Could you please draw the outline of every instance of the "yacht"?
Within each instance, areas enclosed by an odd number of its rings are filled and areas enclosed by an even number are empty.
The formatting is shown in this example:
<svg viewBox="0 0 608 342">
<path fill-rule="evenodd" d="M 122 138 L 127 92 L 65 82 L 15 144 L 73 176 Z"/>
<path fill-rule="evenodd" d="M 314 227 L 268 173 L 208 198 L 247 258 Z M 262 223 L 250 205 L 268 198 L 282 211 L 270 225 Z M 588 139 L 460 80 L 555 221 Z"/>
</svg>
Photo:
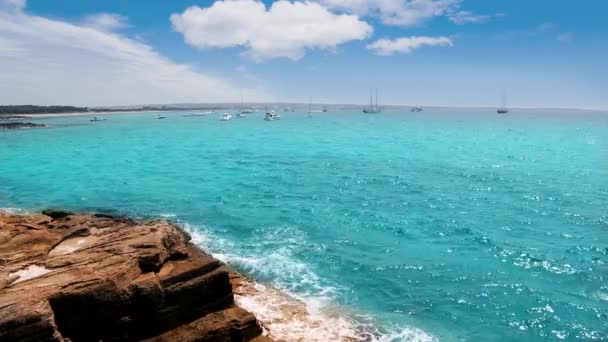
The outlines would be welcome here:
<svg viewBox="0 0 608 342">
<path fill-rule="evenodd" d="M 419 106 L 415 106 L 411 108 L 411 112 L 422 112 L 424 110 L 423 107 Z"/>
<path fill-rule="evenodd" d="M 247 117 L 247 113 L 241 112 L 239 113 L 237 113 L 237 118 L 245 118 Z"/>
<path fill-rule="evenodd" d="M 328 111 L 327 107 L 323 107 L 322 112 L 327 112 Z"/>
<path fill-rule="evenodd" d="M 307 115 L 308 118 L 312 118 L 313 117 L 311 108 L 312 104 L 312 99 L 310 96 L 309 101 L 309 105 Z"/>
<path fill-rule="evenodd" d="M 246 115 L 247 114 L 251 114 L 255 113 L 255 110 L 251 108 L 245 108 L 244 102 L 243 99 L 243 94 L 241 89 L 241 107 L 240 113 L 236 116 L 242 118 L 247 116 Z M 242 116 L 240 114 L 242 114 L 246 114 Z"/>
<path fill-rule="evenodd" d="M 272 121 L 280 119 L 280 115 L 278 115 L 275 111 L 271 110 L 269 111 L 267 111 L 264 118 L 265 121 Z"/>
<path fill-rule="evenodd" d="M 497 111 L 498 114 L 505 114 L 509 113 L 509 111 L 507 107 L 506 91 L 503 91 L 502 98 L 501 107 L 498 108 Z"/>
<path fill-rule="evenodd" d="M 370 90 L 370 102 L 369 107 L 367 107 L 363 109 L 363 113 L 373 114 L 380 113 L 381 111 L 380 107 L 378 105 L 378 93 L 376 88 L 376 90 L 375 105 L 373 102 L 372 92 Z"/>
<path fill-rule="evenodd" d="M 100 118 L 96 116 L 95 116 L 89 121 L 94 122 L 105 121 L 108 120 L 104 118 Z"/>
<path fill-rule="evenodd" d="M 160 115 L 162 114 L 157 114 L 156 119 L 164 119 L 167 117 L 162 115 Z"/>
<path fill-rule="evenodd" d="M 220 120 L 221 121 L 228 121 L 232 119 L 232 115 L 228 113 L 225 113 L 221 115 Z"/>
</svg>

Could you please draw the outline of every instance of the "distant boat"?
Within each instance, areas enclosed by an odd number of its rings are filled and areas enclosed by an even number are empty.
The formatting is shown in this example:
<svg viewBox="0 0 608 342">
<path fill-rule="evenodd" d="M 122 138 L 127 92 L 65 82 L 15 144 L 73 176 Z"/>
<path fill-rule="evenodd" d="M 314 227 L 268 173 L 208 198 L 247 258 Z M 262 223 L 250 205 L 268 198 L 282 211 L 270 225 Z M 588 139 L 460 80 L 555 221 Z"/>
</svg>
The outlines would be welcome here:
<svg viewBox="0 0 608 342">
<path fill-rule="evenodd" d="M 503 90 L 502 96 L 501 107 L 498 108 L 497 111 L 498 114 L 505 114 L 509 113 L 509 111 L 507 107 L 507 104 L 506 91 Z"/>
<path fill-rule="evenodd" d="M 228 121 L 232 119 L 232 115 L 228 113 L 225 113 L 221 115 L 220 120 L 221 121 Z"/>
<path fill-rule="evenodd" d="M 424 110 L 423 107 L 417 106 L 415 106 L 411 108 L 411 112 L 422 112 Z"/>
<path fill-rule="evenodd" d="M 278 114 L 273 110 L 270 110 L 266 112 L 264 119 L 266 121 L 272 121 L 277 120 L 277 118 Z M 279 118 L 280 120 L 280 115 Z"/>
<path fill-rule="evenodd" d="M 247 116 L 247 114 L 242 112 L 241 112 L 237 114 L 237 118 L 246 118 Z"/>
<path fill-rule="evenodd" d="M 95 116 L 89 121 L 94 122 L 105 121 L 108 119 L 103 118 L 103 119 L 96 116 Z"/>
<path fill-rule="evenodd" d="M 245 106 L 244 104 L 242 90 L 241 91 L 241 107 L 240 114 L 239 114 L 236 116 L 241 118 L 246 117 L 246 114 L 251 114 L 255 113 L 255 110 L 251 108 L 245 108 Z M 245 114 L 243 115 L 241 117 L 241 114 Z"/>
<path fill-rule="evenodd" d="M 367 107 L 363 109 L 363 113 L 373 114 L 382 112 L 378 105 L 378 93 L 376 88 L 376 90 L 375 105 L 373 102 L 372 92 L 370 89 L 370 102 L 369 107 Z"/>
<path fill-rule="evenodd" d="M 312 118 L 313 117 L 312 112 L 311 105 L 312 107 L 312 99 L 310 96 L 309 101 L 309 103 L 307 115 L 308 118 Z"/>
<path fill-rule="evenodd" d="M 156 119 L 165 119 L 166 117 L 167 116 L 163 116 L 159 114 L 157 114 Z"/>
<path fill-rule="evenodd" d="M 322 111 L 325 112 L 329 111 L 328 110 L 327 107 L 323 107 Z"/>
</svg>

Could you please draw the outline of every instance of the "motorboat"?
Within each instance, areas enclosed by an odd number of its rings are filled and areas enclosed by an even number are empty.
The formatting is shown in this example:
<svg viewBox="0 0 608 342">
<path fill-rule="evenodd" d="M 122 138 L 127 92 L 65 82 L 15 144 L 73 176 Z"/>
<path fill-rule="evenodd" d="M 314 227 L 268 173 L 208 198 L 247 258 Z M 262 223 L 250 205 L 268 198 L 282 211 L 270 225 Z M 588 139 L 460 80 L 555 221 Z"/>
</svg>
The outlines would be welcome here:
<svg viewBox="0 0 608 342">
<path fill-rule="evenodd" d="M 417 106 L 415 106 L 411 108 L 411 112 L 422 112 L 424 110 L 423 107 Z"/>
<path fill-rule="evenodd" d="M 271 110 L 272 111 L 267 111 L 264 118 L 265 121 L 271 121 L 278 120 L 277 117 L 278 116 L 280 120 L 280 117 L 276 112 Z"/>
<path fill-rule="evenodd" d="M 229 113 L 223 113 L 220 118 L 220 121 L 230 121 L 232 119 L 232 115 Z"/>
</svg>

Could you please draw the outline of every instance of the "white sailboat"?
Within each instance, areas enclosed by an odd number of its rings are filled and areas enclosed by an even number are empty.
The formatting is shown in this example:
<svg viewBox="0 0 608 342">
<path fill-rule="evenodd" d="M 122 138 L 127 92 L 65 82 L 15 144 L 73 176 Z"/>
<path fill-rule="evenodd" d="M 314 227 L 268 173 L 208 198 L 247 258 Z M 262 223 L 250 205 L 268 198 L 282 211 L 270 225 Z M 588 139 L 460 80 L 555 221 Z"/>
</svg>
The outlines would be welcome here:
<svg viewBox="0 0 608 342">
<path fill-rule="evenodd" d="M 369 107 L 363 109 L 363 111 L 364 113 L 373 114 L 382 112 L 378 105 L 378 92 L 376 88 L 375 105 L 373 101 L 372 91 L 370 89 L 370 103 Z"/>
<path fill-rule="evenodd" d="M 313 117 L 312 112 L 311 105 L 312 107 L 312 99 L 310 96 L 309 101 L 309 105 L 307 115 L 308 118 L 312 118 Z"/>
<path fill-rule="evenodd" d="M 505 114 L 509 113 L 509 111 L 507 107 L 507 103 L 506 92 L 504 89 L 502 95 L 501 107 L 498 108 L 497 111 L 498 114 Z"/>
<path fill-rule="evenodd" d="M 239 113 L 237 115 L 238 118 L 243 118 L 247 116 L 247 114 L 251 114 L 255 112 L 252 108 L 245 108 L 244 102 L 243 99 L 243 94 L 241 89 L 241 109 Z"/>
</svg>

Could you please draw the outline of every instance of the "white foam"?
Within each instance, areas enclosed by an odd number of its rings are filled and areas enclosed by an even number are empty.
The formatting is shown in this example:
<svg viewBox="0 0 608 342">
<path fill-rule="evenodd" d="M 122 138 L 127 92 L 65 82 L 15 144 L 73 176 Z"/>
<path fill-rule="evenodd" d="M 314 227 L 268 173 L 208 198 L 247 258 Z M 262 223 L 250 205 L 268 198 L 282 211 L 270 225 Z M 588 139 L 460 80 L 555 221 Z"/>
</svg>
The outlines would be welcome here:
<svg viewBox="0 0 608 342">
<path fill-rule="evenodd" d="M 387 331 L 379 331 L 372 317 L 359 315 L 346 311 L 333 305 L 324 299 L 315 298 L 297 299 L 291 295 L 268 286 L 254 283 L 242 285 L 244 288 L 237 289 L 235 299 L 238 305 L 255 314 L 265 328 L 265 333 L 274 339 L 288 341 L 387 341 L 411 341 L 422 342 L 435 341 L 435 338 L 419 329 L 407 327 L 396 327 Z"/>
<path fill-rule="evenodd" d="M 27 214 L 28 212 L 22 209 L 9 207 L 5 207 L 7 208 L 0 208 L 0 213 L 15 214 Z"/>
<path fill-rule="evenodd" d="M 31 265 L 26 268 L 9 274 L 9 277 L 18 276 L 14 283 L 16 283 L 35 278 L 50 272 L 52 271 L 43 266 L 35 265 Z"/>
<path fill-rule="evenodd" d="M 265 334 L 277 340 L 292 341 L 411 341 L 420 342 L 435 341 L 434 337 L 419 329 L 405 326 L 397 326 L 387 329 L 380 330 L 373 317 L 356 314 L 333 304 L 335 296 L 342 289 L 325 283 L 304 263 L 297 260 L 293 255 L 294 247 L 306 243 L 305 235 L 294 228 L 284 227 L 277 227 L 260 231 L 258 239 L 252 244 L 260 248 L 239 253 L 237 246 L 203 229 L 186 224 L 182 224 L 191 236 L 193 242 L 219 259 L 244 270 L 258 279 L 267 279 L 271 281 L 271 286 L 258 283 L 246 283 L 239 289 L 235 289 L 235 299 L 238 305 L 255 314 L 265 328 Z M 281 241 L 280 245 L 270 248 L 266 245 L 275 243 Z"/>
</svg>

